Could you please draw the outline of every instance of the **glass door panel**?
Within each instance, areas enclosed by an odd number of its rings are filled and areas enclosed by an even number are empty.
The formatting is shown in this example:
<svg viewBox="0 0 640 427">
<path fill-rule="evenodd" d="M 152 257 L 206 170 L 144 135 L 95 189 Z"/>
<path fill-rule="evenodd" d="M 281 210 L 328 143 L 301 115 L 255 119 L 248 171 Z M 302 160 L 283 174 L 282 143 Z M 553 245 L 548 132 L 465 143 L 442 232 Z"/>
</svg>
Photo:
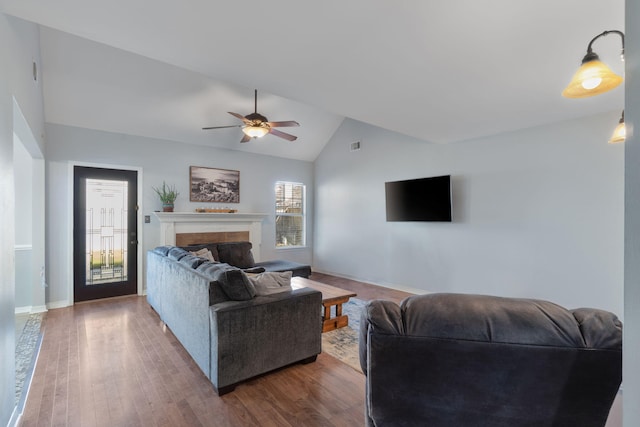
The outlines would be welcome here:
<svg viewBox="0 0 640 427">
<path fill-rule="evenodd" d="M 74 301 L 81 301 L 137 293 L 137 267 L 136 263 L 137 247 L 137 172 L 95 168 L 75 167 L 74 172 Z"/>
</svg>

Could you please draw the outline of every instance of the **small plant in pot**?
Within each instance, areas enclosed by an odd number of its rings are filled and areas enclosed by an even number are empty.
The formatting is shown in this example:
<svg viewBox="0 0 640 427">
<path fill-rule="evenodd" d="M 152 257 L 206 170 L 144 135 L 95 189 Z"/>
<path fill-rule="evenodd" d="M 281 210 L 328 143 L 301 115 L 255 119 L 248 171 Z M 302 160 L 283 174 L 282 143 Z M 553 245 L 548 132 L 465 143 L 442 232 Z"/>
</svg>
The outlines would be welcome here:
<svg viewBox="0 0 640 427">
<path fill-rule="evenodd" d="M 163 180 L 163 184 L 161 188 L 153 187 L 153 189 L 158 195 L 163 204 L 163 212 L 173 212 L 174 208 L 174 202 L 179 194 L 176 190 L 174 186 L 167 185 Z"/>
</svg>

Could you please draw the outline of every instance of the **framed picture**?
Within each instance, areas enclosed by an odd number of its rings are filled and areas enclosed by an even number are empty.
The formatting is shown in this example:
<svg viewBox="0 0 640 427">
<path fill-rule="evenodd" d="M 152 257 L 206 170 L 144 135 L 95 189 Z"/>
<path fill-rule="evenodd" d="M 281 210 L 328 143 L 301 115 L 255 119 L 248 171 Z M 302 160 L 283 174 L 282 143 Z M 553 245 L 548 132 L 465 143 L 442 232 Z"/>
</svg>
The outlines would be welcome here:
<svg viewBox="0 0 640 427">
<path fill-rule="evenodd" d="M 195 202 L 222 203 L 239 203 L 239 199 L 240 175 L 239 171 L 195 166 L 190 166 L 190 201 Z"/>
</svg>

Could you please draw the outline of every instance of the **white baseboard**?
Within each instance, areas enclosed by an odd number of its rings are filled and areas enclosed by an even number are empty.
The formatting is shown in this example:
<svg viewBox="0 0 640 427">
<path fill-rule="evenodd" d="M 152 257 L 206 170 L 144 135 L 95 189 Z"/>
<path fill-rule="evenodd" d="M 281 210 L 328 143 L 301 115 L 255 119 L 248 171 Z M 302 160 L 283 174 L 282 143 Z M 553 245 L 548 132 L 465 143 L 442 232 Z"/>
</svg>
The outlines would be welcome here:
<svg viewBox="0 0 640 427">
<path fill-rule="evenodd" d="M 47 312 L 48 310 L 46 305 L 43 305 L 39 306 L 33 306 L 31 309 L 31 313 L 38 313 Z"/>
<path fill-rule="evenodd" d="M 16 315 L 21 314 L 32 314 L 44 312 L 48 311 L 46 305 L 42 305 L 40 306 L 30 306 L 16 307 L 15 309 L 15 313 Z"/>
<path fill-rule="evenodd" d="M 67 307 L 73 305 L 73 304 L 65 300 L 60 300 L 62 301 L 58 301 L 50 302 L 46 305 L 47 309 L 54 309 Z"/>
<path fill-rule="evenodd" d="M 15 406 L 10 419 L 7 425 L 7 427 L 13 427 L 18 426 L 22 415 L 22 413 L 18 411 L 18 406 Z"/>
<path fill-rule="evenodd" d="M 356 281 L 373 285 L 387 288 L 405 292 L 413 294 L 428 294 L 433 292 L 423 289 L 409 287 L 401 285 L 384 283 L 386 284 L 377 283 L 361 279 L 356 277 L 333 272 L 317 269 L 313 268 L 311 273 L 316 272 Z"/>
<path fill-rule="evenodd" d="M 32 306 L 24 306 L 22 307 L 16 307 L 15 309 L 15 313 L 16 315 L 21 314 L 26 314 L 31 313 Z"/>
</svg>

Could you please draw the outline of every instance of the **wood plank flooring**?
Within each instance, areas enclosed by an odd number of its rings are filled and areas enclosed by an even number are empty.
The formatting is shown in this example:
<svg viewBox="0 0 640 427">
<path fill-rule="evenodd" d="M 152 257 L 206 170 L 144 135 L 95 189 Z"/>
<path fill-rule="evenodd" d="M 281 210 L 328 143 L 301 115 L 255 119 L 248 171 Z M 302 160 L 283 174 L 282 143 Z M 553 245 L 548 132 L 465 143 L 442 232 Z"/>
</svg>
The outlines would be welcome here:
<svg viewBox="0 0 640 427">
<path fill-rule="evenodd" d="M 143 297 L 132 296 L 80 304 L 47 312 L 44 339 L 21 422 L 22 427 L 35 426 L 168 426 L 362 426 L 364 422 L 364 376 L 347 365 L 324 353 L 319 355 L 315 363 L 290 366 L 239 385 L 234 392 L 220 397 L 215 394 L 210 383 L 170 331 L 162 326 L 162 322 Z M 355 291 L 361 299 L 381 298 L 399 301 L 408 294 L 315 272 L 311 279 Z"/>
</svg>

